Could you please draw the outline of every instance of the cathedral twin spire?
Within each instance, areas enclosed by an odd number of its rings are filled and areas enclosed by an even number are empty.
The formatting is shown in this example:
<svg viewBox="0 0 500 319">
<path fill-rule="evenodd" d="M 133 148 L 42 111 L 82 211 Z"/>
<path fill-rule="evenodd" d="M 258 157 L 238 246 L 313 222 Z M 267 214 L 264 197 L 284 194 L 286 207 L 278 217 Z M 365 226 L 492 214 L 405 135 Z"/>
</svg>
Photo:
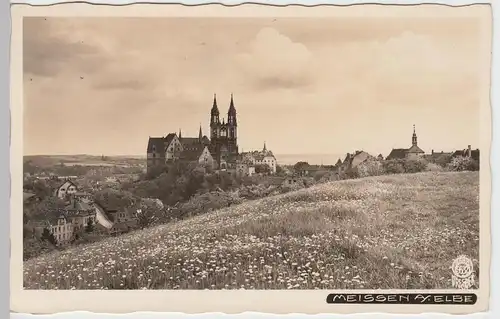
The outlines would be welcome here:
<svg viewBox="0 0 500 319">
<path fill-rule="evenodd" d="M 231 96 L 230 105 L 228 111 L 228 124 L 237 126 L 236 125 L 236 110 L 234 104 L 233 95 L 231 92 Z M 220 113 L 218 108 L 216 94 L 214 94 L 213 103 L 213 105 L 211 111 L 211 117 L 212 115 L 211 123 L 220 123 L 220 121 L 219 117 Z M 222 119 L 224 125 L 224 118 L 223 120 Z"/>
</svg>

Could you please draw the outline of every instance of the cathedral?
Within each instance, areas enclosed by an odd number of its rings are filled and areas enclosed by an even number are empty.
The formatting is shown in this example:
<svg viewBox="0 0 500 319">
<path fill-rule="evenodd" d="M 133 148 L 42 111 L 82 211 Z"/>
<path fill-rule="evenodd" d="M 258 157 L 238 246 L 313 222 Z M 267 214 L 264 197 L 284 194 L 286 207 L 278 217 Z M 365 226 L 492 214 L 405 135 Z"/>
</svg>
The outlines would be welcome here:
<svg viewBox="0 0 500 319">
<path fill-rule="evenodd" d="M 227 121 L 223 118 L 221 119 L 217 103 L 216 95 L 214 94 L 213 103 L 210 114 L 210 138 L 202 134 L 202 130 L 200 125 L 198 137 L 183 137 L 180 129 L 179 134 L 171 133 L 164 137 L 149 137 L 147 152 L 147 162 L 148 172 L 151 168 L 166 165 L 168 162 L 177 160 L 192 161 L 197 161 L 201 164 L 207 165 L 210 164 L 216 168 L 223 169 L 234 168 L 238 157 L 237 130 L 237 116 L 232 93 L 227 115 Z"/>
<path fill-rule="evenodd" d="M 238 156 L 237 133 L 237 119 L 236 110 L 234 104 L 233 95 L 231 94 L 230 104 L 227 115 L 227 122 L 225 122 L 224 118 L 220 119 L 220 115 L 217 103 L 216 95 L 214 95 L 213 104 L 211 111 L 210 126 L 210 152 L 222 166 L 235 162 Z"/>
</svg>

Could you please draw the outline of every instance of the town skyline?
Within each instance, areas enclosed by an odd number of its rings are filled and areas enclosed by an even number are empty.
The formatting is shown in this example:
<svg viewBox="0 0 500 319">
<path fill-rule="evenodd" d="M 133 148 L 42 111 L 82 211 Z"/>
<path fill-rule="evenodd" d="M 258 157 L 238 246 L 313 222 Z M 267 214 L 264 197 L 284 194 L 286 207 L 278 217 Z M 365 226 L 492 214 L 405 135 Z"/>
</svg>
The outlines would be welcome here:
<svg viewBox="0 0 500 319">
<path fill-rule="evenodd" d="M 374 155 L 387 155 L 393 148 L 411 147 L 411 134 L 415 124 L 420 145 L 425 152 L 463 149 L 470 145 L 478 149 L 480 142 L 479 111 L 480 97 L 478 80 L 481 75 L 481 53 L 475 44 L 479 37 L 479 22 L 471 18 L 430 19 L 419 18 L 382 20 L 373 18 L 307 19 L 282 18 L 277 19 L 129 18 L 26 18 L 24 24 L 24 155 L 74 154 L 141 155 L 145 153 L 144 141 L 149 136 L 162 136 L 182 130 L 183 136 L 198 136 L 199 125 L 208 136 L 209 113 L 214 92 L 224 118 L 232 92 L 238 116 L 238 145 L 243 150 L 261 149 L 264 141 L 275 154 L 344 154 L 360 149 Z M 177 30 L 171 33 L 154 33 L 158 29 Z M 226 30 L 223 38 L 216 36 L 222 29 Z M 199 28 L 212 31 L 200 35 Z M 454 121 L 442 120 L 451 115 Z"/>
</svg>

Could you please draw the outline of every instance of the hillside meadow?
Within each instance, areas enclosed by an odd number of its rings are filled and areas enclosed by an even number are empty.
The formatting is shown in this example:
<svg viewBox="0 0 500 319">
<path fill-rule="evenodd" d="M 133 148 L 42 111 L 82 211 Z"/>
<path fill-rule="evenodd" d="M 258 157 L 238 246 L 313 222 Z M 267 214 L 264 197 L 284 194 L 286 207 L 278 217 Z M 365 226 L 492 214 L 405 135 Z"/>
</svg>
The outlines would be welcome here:
<svg viewBox="0 0 500 319">
<path fill-rule="evenodd" d="M 479 172 L 428 172 L 413 174 L 382 176 L 326 183 L 284 194 L 246 202 L 182 221 L 163 225 L 63 251 L 48 254 L 24 262 L 24 285 L 26 289 L 387 289 L 416 289 L 451 288 L 451 263 L 460 253 L 473 257 L 477 276 L 479 241 Z"/>
</svg>

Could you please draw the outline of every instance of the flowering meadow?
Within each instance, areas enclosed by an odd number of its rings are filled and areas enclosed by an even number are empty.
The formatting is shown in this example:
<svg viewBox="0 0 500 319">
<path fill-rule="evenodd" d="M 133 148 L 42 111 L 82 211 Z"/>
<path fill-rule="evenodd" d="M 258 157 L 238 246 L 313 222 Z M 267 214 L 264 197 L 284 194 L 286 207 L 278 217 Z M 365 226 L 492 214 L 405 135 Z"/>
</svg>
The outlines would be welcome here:
<svg viewBox="0 0 500 319">
<path fill-rule="evenodd" d="M 459 254 L 465 254 L 474 259 L 476 274 L 478 270 L 479 230 L 479 172 L 427 172 L 423 173 L 372 177 L 326 183 L 280 195 L 245 202 L 192 218 L 139 231 L 62 251 L 47 254 L 24 262 L 24 285 L 26 289 L 389 289 L 416 289 L 451 288 L 451 263 Z"/>
</svg>

